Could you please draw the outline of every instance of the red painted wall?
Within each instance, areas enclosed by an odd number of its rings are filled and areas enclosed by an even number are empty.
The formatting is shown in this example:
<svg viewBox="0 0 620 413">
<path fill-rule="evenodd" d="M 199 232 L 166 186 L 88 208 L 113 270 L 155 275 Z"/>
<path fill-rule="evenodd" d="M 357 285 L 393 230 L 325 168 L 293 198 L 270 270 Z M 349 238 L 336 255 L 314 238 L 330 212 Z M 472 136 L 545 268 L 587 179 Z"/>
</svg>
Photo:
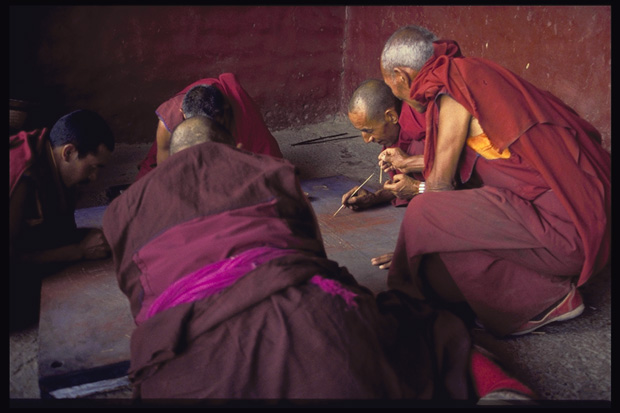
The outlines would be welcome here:
<svg viewBox="0 0 620 413">
<path fill-rule="evenodd" d="M 466 55 L 488 58 L 505 66 L 542 88 L 549 90 L 574 108 L 601 131 L 607 148 L 611 150 L 611 8 L 607 6 L 265 6 L 191 6 L 10 6 L 10 97 L 38 102 L 38 111 L 30 118 L 33 123 L 50 123 L 59 116 L 78 107 L 87 107 L 101 112 L 110 122 L 120 143 L 140 143 L 153 141 L 156 123 L 155 108 L 164 100 L 193 81 L 228 71 L 235 72 L 246 89 L 259 105 L 269 127 L 274 130 L 323 121 L 345 112 L 349 96 L 359 83 L 369 77 L 379 77 L 379 55 L 385 41 L 397 27 L 408 24 L 424 25 L 440 36 L 456 39 Z"/>
<path fill-rule="evenodd" d="M 548 90 L 560 98 L 596 127 L 602 134 L 605 148 L 611 151 L 611 7 L 607 6 L 410 6 L 388 7 L 348 7 L 345 46 L 345 54 L 342 111 L 346 110 L 347 99 L 360 82 L 369 77 L 380 78 L 379 57 L 385 42 L 395 30 L 404 25 L 415 24 L 426 27 L 440 37 L 456 40 L 465 55 L 490 59 L 506 67 L 541 88 Z"/>
<path fill-rule="evenodd" d="M 158 105 L 190 83 L 205 77 L 215 77 L 224 72 L 234 72 L 246 90 L 257 102 L 269 127 L 273 130 L 322 121 L 338 112 L 340 100 L 338 91 L 341 84 L 345 7 L 300 7 L 122 6 L 20 7 L 12 6 L 11 11 L 11 98 L 42 101 L 45 108 L 62 114 L 77 107 L 87 107 L 99 111 L 111 123 L 119 141 L 126 143 L 148 142 L 154 140 L 157 119 L 154 112 Z"/>
</svg>

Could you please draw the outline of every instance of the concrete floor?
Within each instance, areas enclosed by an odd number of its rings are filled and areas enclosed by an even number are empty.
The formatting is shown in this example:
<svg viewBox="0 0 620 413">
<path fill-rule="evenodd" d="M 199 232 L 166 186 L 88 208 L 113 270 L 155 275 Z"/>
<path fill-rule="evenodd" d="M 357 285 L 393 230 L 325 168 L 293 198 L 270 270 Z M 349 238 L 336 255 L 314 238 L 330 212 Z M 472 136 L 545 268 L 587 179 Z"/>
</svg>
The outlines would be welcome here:
<svg viewBox="0 0 620 413">
<path fill-rule="evenodd" d="M 549 325 L 534 334 L 513 338 L 498 340 L 484 331 L 476 330 L 472 332 L 475 340 L 499 356 L 511 372 L 538 393 L 544 403 L 566 403 L 566 407 L 578 406 L 582 403 L 586 406 L 607 407 L 611 406 L 611 270 L 606 270 L 581 289 L 586 305 L 585 313 L 573 320 Z M 333 120 L 322 123 L 274 133 L 286 158 L 299 167 L 302 179 L 340 175 L 363 181 L 373 171 L 377 170 L 376 158 L 381 148 L 375 144 L 366 145 L 344 117 L 337 117 Z M 37 354 L 38 350 L 38 327 L 34 326 L 28 329 L 10 334 L 10 388 L 9 397 L 12 405 L 24 405 L 39 399 Z M 151 144 L 135 145 L 122 145 L 117 145 L 112 165 L 108 166 L 96 184 L 83 193 L 79 208 L 87 208 L 107 204 L 105 189 L 111 186 L 132 182 L 137 171 L 136 166 L 148 150 Z M 357 137 L 307 145 L 290 145 L 297 142 L 341 133 Z M 130 388 L 122 388 L 115 392 L 90 396 L 97 399 L 126 399 L 130 397 Z"/>
</svg>

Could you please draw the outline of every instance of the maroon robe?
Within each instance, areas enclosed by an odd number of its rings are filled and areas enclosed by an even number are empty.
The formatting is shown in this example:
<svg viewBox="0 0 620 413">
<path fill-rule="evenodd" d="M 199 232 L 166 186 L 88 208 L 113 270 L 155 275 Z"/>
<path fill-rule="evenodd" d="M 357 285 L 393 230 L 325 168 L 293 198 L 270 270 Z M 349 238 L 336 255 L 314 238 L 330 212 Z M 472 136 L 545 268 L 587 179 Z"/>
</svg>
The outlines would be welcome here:
<svg viewBox="0 0 620 413">
<path fill-rule="evenodd" d="M 75 241 L 76 226 L 74 217 L 75 205 L 75 191 L 69 190 L 62 185 L 58 172 L 54 166 L 52 151 L 48 136 L 48 129 L 44 128 L 27 132 L 23 131 L 10 137 L 9 166 L 9 198 L 11 198 L 14 190 L 19 182 L 25 182 L 27 187 L 25 203 L 22 207 L 23 218 L 25 225 L 20 228 L 20 233 L 16 242 L 18 249 L 28 250 L 47 249 Z"/>
<path fill-rule="evenodd" d="M 47 140 L 47 128 L 40 130 L 35 130 L 28 132 L 22 131 L 15 135 L 10 136 L 9 169 L 10 173 L 9 186 L 9 195 L 10 197 L 15 187 L 26 170 L 33 165 L 38 158 L 40 153 L 43 153 L 43 149 Z"/>
<path fill-rule="evenodd" d="M 425 115 L 416 111 L 407 104 L 403 104 L 398 122 L 400 127 L 399 138 L 397 142 L 390 147 L 398 147 L 408 155 L 422 155 L 424 150 L 424 145 L 426 133 L 426 122 Z M 391 201 L 393 206 L 406 206 L 411 200 L 396 198 Z M 416 173 L 411 176 L 418 180 L 424 180 L 422 174 Z M 390 171 L 389 174 L 392 179 L 395 174 L 397 174 L 401 171 Z"/>
<path fill-rule="evenodd" d="M 436 271 L 447 271 L 464 297 L 487 327 L 501 335 L 511 332 L 569 293 L 571 279 L 581 285 L 608 263 L 610 252 L 611 183 L 610 156 L 602 147 L 600 133 L 550 93 L 541 90 L 499 65 L 482 59 L 462 57 L 455 42 L 438 40 L 435 44 L 435 54 L 422 68 L 412 84 L 410 97 L 427 106 L 427 131 L 425 151 L 425 177 L 430 172 L 435 158 L 438 118 L 437 97 L 446 93 L 463 105 L 479 122 L 496 151 L 510 150 L 510 159 L 485 159 L 466 146 L 459 167 L 459 179 L 464 182 L 472 178 L 483 187 L 476 189 L 422 194 L 410 202 L 401 230 L 389 276 L 389 285 L 403 289 L 418 297 L 422 296 L 423 278 L 436 277 L 421 267 L 423 258 Z"/>
<path fill-rule="evenodd" d="M 244 89 L 232 73 L 225 73 L 216 78 L 207 78 L 199 80 L 191 84 L 159 106 L 156 110 L 157 117 L 164 123 L 167 130 L 171 133 L 184 119 L 180 110 L 185 94 L 193 87 L 199 85 L 213 85 L 219 89 L 231 104 L 234 118 L 234 126 L 231 132 L 237 144 L 241 143 L 244 149 L 253 153 L 270 155 L 279 158 L 283 156 L 276 140 L 268 129 L 256 104 Z M 145 159 L 141 162 L 136 181 L 157 166 L 157 142 L 154 142 Z"/>
<path fill-rule="evenodd" d="M 18 185 L 23 185 L 24 197 L 19 206 L 22 215 L 19 223 L 10 229 L 9 275 L 10 329 L 28 327 L 38 319 L 39 313 L 41 278 L 60 269 L 65 263 L 52 263 L 40 264 L 20 257 L 22 253 L 51 249 L 77 242 L 84 236 L 82 230 L 77 228 L 74 215 L 75 207 L 75 193 L 65 188 L 54 165 L 52 150 L 48 137 L 47 128 L 27 132 L 23 131 L 9 137 L 9 203 L 18 201 L 13 198 L 15 189 Z"/>
<path fill-rule="evenodd" d="M 171 284 L 200 268 L 256 247 L 273 247 L 295 251 L 262 264 L 217 294 L 168 308 L 139 323 L 131 338 L 131 365 L 129 374 L 137 396 L 144 398 L 245 398 L 351 399 L 372 398 L 467 398 L 467 371 L 470 346 L 469 335 L 459 319 L 392 292 L 381 295 L 380 308 L 371 292 L 358 284 L 346 269 L 327 259 L 314 213 L 298 182 L 294 166 L 285 160 L 250 153 L 215 143 L 204 143 L 177 153 L 114 200 L 103 215 L 103 228 L 112 250 L 120 288 L 127 295 L 134 318 Z M 340 284 L 353 303 L 339 295 L 331 295 L 310 281 L 317 275 Z"/>
</svg>

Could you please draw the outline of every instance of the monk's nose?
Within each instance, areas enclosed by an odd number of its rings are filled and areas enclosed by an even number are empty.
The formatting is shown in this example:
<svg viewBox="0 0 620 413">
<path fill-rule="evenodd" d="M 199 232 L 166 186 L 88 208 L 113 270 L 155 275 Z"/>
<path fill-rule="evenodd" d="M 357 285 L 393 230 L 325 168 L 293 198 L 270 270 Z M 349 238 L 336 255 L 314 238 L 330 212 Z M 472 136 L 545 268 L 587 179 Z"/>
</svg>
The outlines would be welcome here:
<svg viewBox="0 0 620 413">
<path fill-rule="evenodd" d="M 96 181 L 98 177 L 98 172 L 99 171 L 95 170 L 88 176 L 89 181 L 92 182 Z"/>
<path fill-rule="evenodd" d="M 362 136 L 365 142 L 365 143 L 369 143 L 374 141 L 374 140 L 371 134 L 366 133 L 362 132 Z"/>
</svg>

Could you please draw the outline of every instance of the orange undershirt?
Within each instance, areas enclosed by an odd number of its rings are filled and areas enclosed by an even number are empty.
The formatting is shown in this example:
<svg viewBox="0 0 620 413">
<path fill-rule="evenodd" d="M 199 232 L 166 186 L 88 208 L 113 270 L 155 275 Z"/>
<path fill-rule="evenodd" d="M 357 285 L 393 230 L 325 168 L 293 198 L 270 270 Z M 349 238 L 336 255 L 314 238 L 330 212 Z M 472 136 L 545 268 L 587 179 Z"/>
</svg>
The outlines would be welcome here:
<svg viewBox="0 0 620 413">
<path fill-rule="evenodd" d="M 494 148 L 486 134 L 484 132 L 476 136 L 469 137 L 466 142 L 469 147 L 486 159 L 507 159 L 511 156 L 510 152 L 507 148 L 501 152 Z"/>
</svg>

